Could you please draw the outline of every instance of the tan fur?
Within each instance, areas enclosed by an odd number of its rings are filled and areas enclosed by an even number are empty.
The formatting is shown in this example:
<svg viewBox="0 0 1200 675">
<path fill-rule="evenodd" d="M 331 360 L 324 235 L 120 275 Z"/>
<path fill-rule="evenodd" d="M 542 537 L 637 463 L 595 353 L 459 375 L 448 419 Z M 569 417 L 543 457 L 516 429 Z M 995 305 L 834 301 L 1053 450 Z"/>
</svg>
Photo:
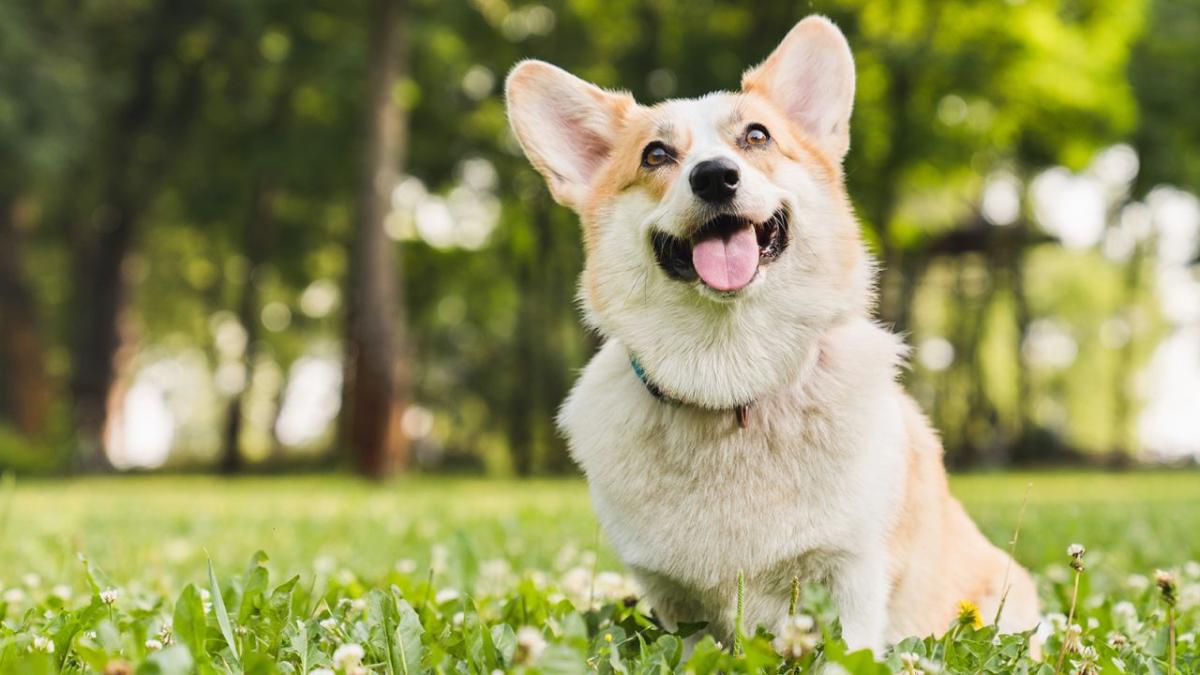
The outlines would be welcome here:
<svg viewBox="0 0 1200 675">
<path fill-rule="evenodd" d="M 923 414 L 906 394 L 898 392 L 905 402 L 905 425 L 908 432 L 908 470 L 904 489 L 903 508 L 890 537 L 892 594 L 889 639 L 895 641 L 909 635 L 941 635 L 957 615 L 960 601 L 969 601 L 977 605 L 985 621 L 995 620 L 1007 573 L 1009 592 L 999 625 L 1008 631 L 1029 628 L 1038 622 L 1036 590 L 1027 572 L 986 539 L 950 492 L 943 467 L 942 446 Z"/>
</svg>

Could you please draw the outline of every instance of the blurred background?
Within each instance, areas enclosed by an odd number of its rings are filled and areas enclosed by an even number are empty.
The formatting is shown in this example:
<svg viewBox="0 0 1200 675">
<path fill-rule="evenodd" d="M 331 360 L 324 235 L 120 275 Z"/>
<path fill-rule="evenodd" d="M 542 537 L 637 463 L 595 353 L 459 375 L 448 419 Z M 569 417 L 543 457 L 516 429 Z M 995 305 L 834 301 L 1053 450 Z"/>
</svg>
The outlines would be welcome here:
<svg viewBox="0 0 1200 675">
<path fill-rule="evenodd" d="M 643 103 L 737 87 L 741 71 L 765 57 L 796 20 L 815 11 L 834 18 L 853 44 L 859 80 L 846 178 L 867 238 L 882 264 L 880 315 L 915 346 L 906 382 L 943 433 L 951 466 L 1190 464 L 1200 456 L 1200 2 L 1196 0 L 963 0 L 826 2 L 402 0 L 208 0 L 1 0 L 0 5 L 0 468 L 28 474 L 124 471 L 274 472 L 350 468 L 378 478 L 400 470 L 530 476 L 574 471 L 551 417 L 600 339 L 581 329 L 573 300 L 582 254 L 575 217 L 554 203 L 508 133 L 501 90 L 506 71 L 521 57 L 545 58 L 603 86 L 628 89 Z"/>
</svg>

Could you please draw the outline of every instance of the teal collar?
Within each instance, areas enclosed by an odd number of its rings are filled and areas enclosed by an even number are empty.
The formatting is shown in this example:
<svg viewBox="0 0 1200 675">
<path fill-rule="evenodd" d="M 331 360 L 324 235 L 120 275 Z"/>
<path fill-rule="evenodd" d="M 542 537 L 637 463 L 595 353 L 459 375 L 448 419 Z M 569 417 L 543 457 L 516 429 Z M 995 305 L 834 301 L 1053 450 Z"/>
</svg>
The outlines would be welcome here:
<svg viewBox="0 0 1200 675">
<path fill-rule="evenodd" d="M 684 401 L 670 396 L 651 380 L 640 362 L 635 355 L 630 354 L 630 364 L 635 374 L 650 394 L 658 401 L 676 406 L 682 406 L 687 405 Z M 751 403 L 733 408 L 734 415 L 739 428 L 746 429 L 748 422 L 748 413 Z"/>
</svg>

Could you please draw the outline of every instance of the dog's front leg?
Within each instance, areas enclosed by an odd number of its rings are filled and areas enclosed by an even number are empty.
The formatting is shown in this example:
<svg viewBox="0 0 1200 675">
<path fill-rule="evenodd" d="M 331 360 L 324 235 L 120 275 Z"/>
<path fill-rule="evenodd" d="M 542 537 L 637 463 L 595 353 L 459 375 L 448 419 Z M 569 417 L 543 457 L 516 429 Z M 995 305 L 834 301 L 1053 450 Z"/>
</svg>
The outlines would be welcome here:
<svg viewBox="0 0 1200 675">
<path fill-rule="evenodd" d="M 839 611 L 843 638 L 851 650 L 868 648 L 878 655 L 882 653 L 887 622 L 888 586 L 884 556 L 880 553 L 858 554 L 845 560 L 833 569 L 831 588 L 834 601 Z"/>
</svg>

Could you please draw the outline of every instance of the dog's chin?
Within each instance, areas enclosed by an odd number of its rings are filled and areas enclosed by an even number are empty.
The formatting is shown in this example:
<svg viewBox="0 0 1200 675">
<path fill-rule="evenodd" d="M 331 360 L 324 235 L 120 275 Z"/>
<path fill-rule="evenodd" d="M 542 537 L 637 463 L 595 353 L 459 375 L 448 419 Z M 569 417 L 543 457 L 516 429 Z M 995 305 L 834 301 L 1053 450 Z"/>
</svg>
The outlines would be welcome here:
<svg viewBox="0 0 1200 675">
<path fill-rule="evenodd" d="M 652 231 L 650 244 L 658 267 L 672 280 L 694 286 L 701 296 L 717 302 L 730 302 L 753 292 L 768 272 L 768 267 L 783 255 L 790 241 L 790 213 L 786 207 L 780 206 L 767 220 L 757 221 L 742 215 L 729 213 L 716 216 L 692 228 L 691 236 L 681 237 L 656 229 Z M 730 248 L 733 241 L 745 244 L 740 250 L 743 254 L 737 265 L 741 269 L 722 275 L 709 272 L 711 265 L 700 264 L 700 248 L 715 241 L 724 243 L 720 248 Z M 757 257 L 751 261 L 746 258 L 751 255 L 747 246 L 756 247 Z M 729 278 L 735 274 L 740 278 Z"/>
</svg>

